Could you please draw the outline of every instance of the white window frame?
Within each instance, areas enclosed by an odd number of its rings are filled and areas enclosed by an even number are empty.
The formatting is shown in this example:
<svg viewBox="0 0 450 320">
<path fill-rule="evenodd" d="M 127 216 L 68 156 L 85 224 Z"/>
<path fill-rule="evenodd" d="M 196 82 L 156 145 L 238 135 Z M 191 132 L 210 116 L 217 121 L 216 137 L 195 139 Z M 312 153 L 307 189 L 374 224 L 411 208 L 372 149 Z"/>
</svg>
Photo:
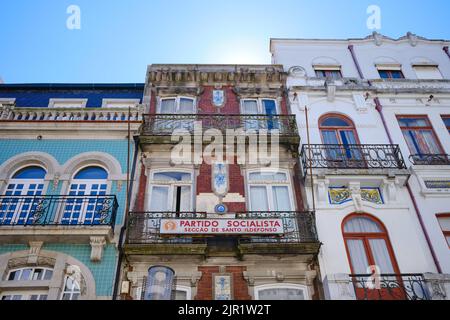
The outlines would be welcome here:
<svg viewBox="0 0 450 320">
<path fill-rule="evenodd" d="M 66 98 L 50 98 L 48 108 L 72 108 L 76 109 L 79 108 L 86 108 L 87 103 L 88 99 L 67 98 Z M 69 104 L 74 104 L 70 106 L 63 106 L 63 107 L 55 105 L 60 103 Z"/>
<path fill-rule="evenodd" d="M 281 169 L 277 170 L 265 169 L 251 169 L 247 171 L 246 179 L 247 191 L 247 197 L 248 201 L 247 205 L 251 212 L 253 211 L 252 207 L 252 203 L 250 190 L 251 186 L 266 186 L 267 197 L 269 212 L 277 212 L 273 207 L 273 198 L 272 187 L 277 186 L 281 186 L 288 187 L 288 194 L 289 192 L 291 210 L 292 212 L 296 211 L 296 208 L 294 196 L 292 179 L 289 170 L 285 170 Z M 262 174 L 267 173 L 271 173 L 275 174 L 278 173 L 282 173 L 286 174 L 287 179 L 285 182 L 281 182 L 269 180 L 263 180 L 251 182 L 250 177 L 250 173 L 260 173 Z"/>
<path fill-rule="evenodd" d="M 157 110 L 156 114 L 161 114 L 161 109 L 162 101 L 165 100 L 171 100 L 175 99 L 175 112 L 177 115 L 180 109 L 180 103 L 181 99 L 188 99 L 192 100 L 193 104 L 193 107 L 192 114 L 196 114 L 197 112 L 197 99 L 196 97 L 188 96 L 169 96 L 165 97 L 158 97 Z"/>
<path fill-rule="evenodd" d="M 77 281 L 72 276 L 68 275 L 67 274 L 64 278 L 63 285 L 60 296 L 59 295 L 59 300 L 63 300 L 64 294 L 66 293 L 70 293 L 72 297 L 74 293 L 78 293 L 78 299 L 75 300 L 80 300 L 81 296 L 82 296 L 81 291 L 81 284 Z M 78 291 L 74 291 L 72 288 L 72 291 L 68 291 L 64 290 L 66 289 L 67 280 L 70 278 L 72 278 L 72 281 L 77 285 L 78 289 Z M 69 301 L 76 301 L 71 298 L 72 299 L 66 300 Z"/>
<path fill-rule="evenodd" d="M 279 106 L 278 99 L 272 98 L 267 98 L 261 97 L 263 98 L 242 98 L 240 101 L 240 107 L 241 115 L 244 115 L 248 114 L 244 112 L 244 103 L 247 101 L 256 101 L 257 103 L 258 115 L 266 115 L 265 111 L 263 107 L 263 100 L 270 100 L 275 102 L 276 114 L 280 116 L 280 110 Z"/>
<path fill-rule="evenodd" d="M 172 208 L 173 200 L 174 187 L 183 186 L 188 186 L 191 188 L 190 207 L 189 211 L 193 212 L 194 210 L 196 189 L 195 186 L 195 181 L 194 170 L 188 170 L 168 168 L 162 169 L 155 169 L 150 171 L 150 179 L 148 180 L 147 187 L 149 191 L 146 203 L 147 212 L 150 208 L 150 202 L 152 198 L 153 187 L 169 187 L 168 196 L 168 200 L 171 203 L 167 203 L 167 207 L 171 208 L 170 212 L 172 212 L 176 209 Z M 154 180 L 154 173 L 163 173 L 168 172 L 187 173 L 191 175 L 191 180 L 187 181 L 168 181 Z"/>
<path fill-rule="evenodd" d="M 310 300 L 309 292 L 308 291 L 307 286 L 299 284 L 285 283 L 278 283 L 276 284 L 270 284 L 255 286 L 254 291 L 254 296 L 255 300 L 259 300 L 260 291 L 271 289 L 299 289 L 303 291 L 304 296 L 304 300 Z"/>
<path fill-rule="evenodd" d="M 314 71 L 314 76 L 317 77 L 317 75 L 316 71 L 339 71 L 341 79 L 342 78 L 343 78 L 342 66 L 340 65 L 324 65 L 316 64 L 312 66 Z M 321 78 L 323 77 L 318 77 Z"/>
<path fill-rule="evenodd" d="M 140 102 L 140 100 L 138 99 L 116 99 L 104 98 L 103 100 L 102 98 L 102 103 L 101 108 L 128 108 L 128 106 L 132 107 L 136 107 Z"/>
<path fill-rule="evenodd" d="M 35 267 L 24 267 L 12 269 L 8 272 L 6 279 L 7 282 L 28 281 L 50 281 L 53 277 L 54 273 L 53 275 L 54 270 L 53 268 L 45 267 L 41 267 L 37 266 Z M 52 278 L 51 278 L 48 280 L 40 279 L 42 280 L 36 280 L 32 279 L 33 274 L 35 273 L 35 269 L 41 269 L 52 272 Z M 30 274 L 30 279 L 16 280 L 9 280 L 11 273 L 20 271 L 20 277 L 19 277 L 20 279 L 23 273 L 23 270 L 27 270 L 25 269 L 31 269 L 32 271 Z"/>
</svg>

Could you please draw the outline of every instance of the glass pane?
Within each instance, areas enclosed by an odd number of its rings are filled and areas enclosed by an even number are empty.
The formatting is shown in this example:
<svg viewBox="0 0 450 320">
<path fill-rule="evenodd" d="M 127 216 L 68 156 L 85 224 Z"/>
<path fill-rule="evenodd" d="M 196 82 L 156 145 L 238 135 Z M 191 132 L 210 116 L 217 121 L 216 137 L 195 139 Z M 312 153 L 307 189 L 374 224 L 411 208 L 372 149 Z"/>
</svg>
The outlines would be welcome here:
<svg viewBox="0 0 450 320">
<path fill-rule="evenodd" d="M 254 211 L 268 211 L 269 207 L 268 208 L 268 203 L 267 190 L 265 186 L 251 186 L 250 189 L 250 198 L 251 210 Z"/>
<path fill-rule="evenodd" d="M 352 268 L 353 266 L 353 273 L 358 274 L 367 274 L 369 265 L 363 242 L 362 240 L 346 240 L 347 245 L 349 252 Z"/>
<path fill-rule="evenodd" d="M 179 290 L 175 290 L 174 295 L 174 300 L 187 300 L 187 292 L 185 291 Z"/>
<path fill-rule="evenodd" d="M 150 201 L 150 211 L 169 211 L 172 209 L 167 206 L 169 206 L 168 201 L 168 197 L 169 187 L 165 186 L 153 186 L 152 189 L 152 193 Z"/>
<path fill-rule="evenodd" d="M 53 271 L 51 270 L 46 270 L 44 278 L 44 280 L 51 280 L 53 273 Z"/>
<path fill-rule="evenodd" d="M 180 189 L 181 194 L 180 197 L 180 210 L 186 212 L 191 211 L 191 190 L 190 186 L 181 186 Z"/>
<path fill-rule="evenodd" d="M 326 130 L 321 130 L 322 135 L 324 143 L 325 144 L 329 144 L 334 145 L 339 144 L 339 141 L 337 136 L 336 131 Z"/>
<path fill-rule="evenodd" d="M 180 104 L 179 113 L 184 114 L 193 114 L 194 112 L 194 99 L 182 98 L 180 100 Z"/>
<path fill-rule="evenodd" d="M 282 182 L 287 181 L 287 176 L 285 173 L 281 172 L 273 173 L 275 172 L 253 172 L 249 174 L 249 180 L 254 181 L 277 181 Z"/>
<path fill-rule="evenodd" d="M 103 168 L 99 167 L 88 167 L 81 170 L 75 175 L 74 179 L 85 179 L 96 180 L 107 179 L 108 177 L 108 173 Z"/>
<path fill-rule="evenodd" d="M 272 186 L 273 194 L 273 210 L 276 211 L 290 211 L 292 210 L 290 200 L 288 187 L 286 186 L 274 186 L 273 188 Z"/>
<path fill-rule="evenodd" d="M 299 289 L 289 288 L 274 288 L 272 289 L 266 289 L 258 291 L 259 300 L 303 300 L 305 299 L 303 290 Z"/>
<path fill-rule="evenodd" d="M 173 99 L 165 99 L 161 100 L 160 113 L 163 114 L 175 114 L 176 110 L 175 109 L 176 101 L 173 97 Z"/>
<path fill-rule="evenodd" d="M 276 104 L 274 100 L 262 100 L 263 106 L 264 111 L 266 115 L 276 115 L 277 113 Z"/>
<path fill-rule="evenodd" d="M 172 172 L 157 172 L 159 173 L 154 173 L 153 178 L 154 180 L 163 181 L 190 181 L 191 179 L 191 175 L 190 173 Z"/>
<path fill-rule="evenodd" d="M 438 220 L 441 227 L 443 231 L 450 231 L 450 217 L 439 217 Z"/>
<path fill-rule="evenodd" d="M 386 243 L 384 239 L 369 239 L 369 242 L 374 260 L 376 265 L 380 270 L 381 274 L 393 274 L 395 273 L 387 247 Z"/>
<path fill-rule="evenodd" d="M 35 166 L 31 166 L 33 167 L 28 167 L 20 170 L 14 174 L 13 179 L 44 179 L 47 172 L 43 169 L 43 168 Z"/>
<path fill-rule="evenodd" d="M 398 120 L 401 127 L 425 127 L 429 126 L 428 121 L 424 118 L 399 118 Z"/>
<path fill-rule="evenodd" d="M 344 231 L 350 233 L 382 233 L 383 231 L 377 222 L 365 217 L 357 217 L 351 219 L 346 222 L 344 227 Z"/>
<path fill-rule="evenodd" d="M 23 268 L 22 273 L 19 280 L 30 280 L 31 276 L 32 269 L 24 269 Z"/>
<path fill-rule="evenodd" d="M 243 113 L 246 114 L 258 114 L 258 110 L 257 101 L 251 100 L 245 100 L 243 103 Z"/>
<path fill-rule="evenodd" d="M 343 119 L 338 117 L 329 117 L 322 121 L 321 126 L 340 127 L 350 127 L 352 126 L 351 123 L 350 123 Z"/>
</svg>

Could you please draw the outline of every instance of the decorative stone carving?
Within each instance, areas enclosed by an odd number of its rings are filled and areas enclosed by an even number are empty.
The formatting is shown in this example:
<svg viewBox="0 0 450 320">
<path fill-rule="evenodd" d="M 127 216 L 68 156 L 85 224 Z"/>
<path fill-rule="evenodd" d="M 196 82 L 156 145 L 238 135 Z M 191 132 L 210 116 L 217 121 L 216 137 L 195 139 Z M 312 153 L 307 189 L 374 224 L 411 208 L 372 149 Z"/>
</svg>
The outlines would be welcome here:
<svg viewBox="0 0 450 320">
<path fill-rule="evenodd" d="M 90 258 L 92 262 L 97 262 L 101 261 L 103 253 L 103 249 L 106 244 L 106 240 L 105 237 L 90 237 L 91 253 Z"/>
<path fill-rule="evenodd" d="M 328 81 L 328 79 L 325 83 L 325 85 L 327 92 L 327 99 L 329 102 L 333 102 L 335 100 L 336 88 L 336 83 L 335 85 L 334 81 Z"/>
<path fill-rule="evenodd" d="M 54 177 L 53 178 L 52 184 L 53 190 L 57 190 L 60 179 L 61 178 L 60 173 L 55 173 Z"/>
<path fill-rule="evenodd" d="M 43 243 L 42 241 L 31 241 L 33 242 L 29 242 L 29 251 L 27 259 L 27 264 L 37 264 L 40 251 L 42 247 Z"/>
<path fill-rule="evenodd" d="M 376 46 L 380 46 L 382 45 L 383 37 L 381 34 L 375 31 L 374 31 L 372 35 L 373 37 L 374 42 Z"/>
<path fill-rule="evenodd" d="M 285 275 L 281 272 L 277 272 L 275 277 L 278 282 L 283 282 L 285 279 Z"/>
<path fill-rule="evenodd" d="M 358 182 L 352 182 L 350 183 L 349 184 L 349 188 L 351 193 L 355 208 L 355 212 L 360 213 L 364 213 L 362 199 L 361 194 L 360 183 Z"/>
<path fill-rule="evenodd" d="M 418 37 L 414 34 L 410 32 L 407 32 L 407 35 L 406 35 L 409 41 L 410 45 L 414 47 L 417 46 L 418 41 Z"/>
</svg>

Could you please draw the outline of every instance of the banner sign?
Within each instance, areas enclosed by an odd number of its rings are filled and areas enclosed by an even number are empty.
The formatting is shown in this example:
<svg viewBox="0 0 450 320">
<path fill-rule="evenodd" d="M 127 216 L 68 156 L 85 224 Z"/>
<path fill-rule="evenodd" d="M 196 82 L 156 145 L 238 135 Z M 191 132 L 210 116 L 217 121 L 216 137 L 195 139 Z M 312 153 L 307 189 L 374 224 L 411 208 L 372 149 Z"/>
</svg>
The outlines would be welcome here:
<svg viewBox="0 0 450 320">
<path fill-rule="evenodd" d="M 247 234 L 270 235 L 275 235 L 284 234 L 283 219 L 161 219 L 160 234 L 187 234 L 191 235 L 210 234 L 221 234 L 228 235 Z"/>
</svg>

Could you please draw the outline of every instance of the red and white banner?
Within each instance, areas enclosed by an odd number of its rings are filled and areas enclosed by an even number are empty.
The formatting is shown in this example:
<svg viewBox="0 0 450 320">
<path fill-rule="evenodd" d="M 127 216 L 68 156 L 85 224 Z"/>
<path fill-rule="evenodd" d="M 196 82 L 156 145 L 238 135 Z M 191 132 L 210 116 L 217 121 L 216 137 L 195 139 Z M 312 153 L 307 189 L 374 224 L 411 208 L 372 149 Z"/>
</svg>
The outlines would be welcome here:
<svg viewBox="0 0 450 320">
<path fill-rule="evenodd" d="M 276 235 L 283 234 L 284 231 L 282 219 L 161 219 L 160 232 L 162 234 L 188 234 L 192 235 L 209 234 L 222 234 L 226 235 L 245 234 L 270 235 Z"/>
</svg>

